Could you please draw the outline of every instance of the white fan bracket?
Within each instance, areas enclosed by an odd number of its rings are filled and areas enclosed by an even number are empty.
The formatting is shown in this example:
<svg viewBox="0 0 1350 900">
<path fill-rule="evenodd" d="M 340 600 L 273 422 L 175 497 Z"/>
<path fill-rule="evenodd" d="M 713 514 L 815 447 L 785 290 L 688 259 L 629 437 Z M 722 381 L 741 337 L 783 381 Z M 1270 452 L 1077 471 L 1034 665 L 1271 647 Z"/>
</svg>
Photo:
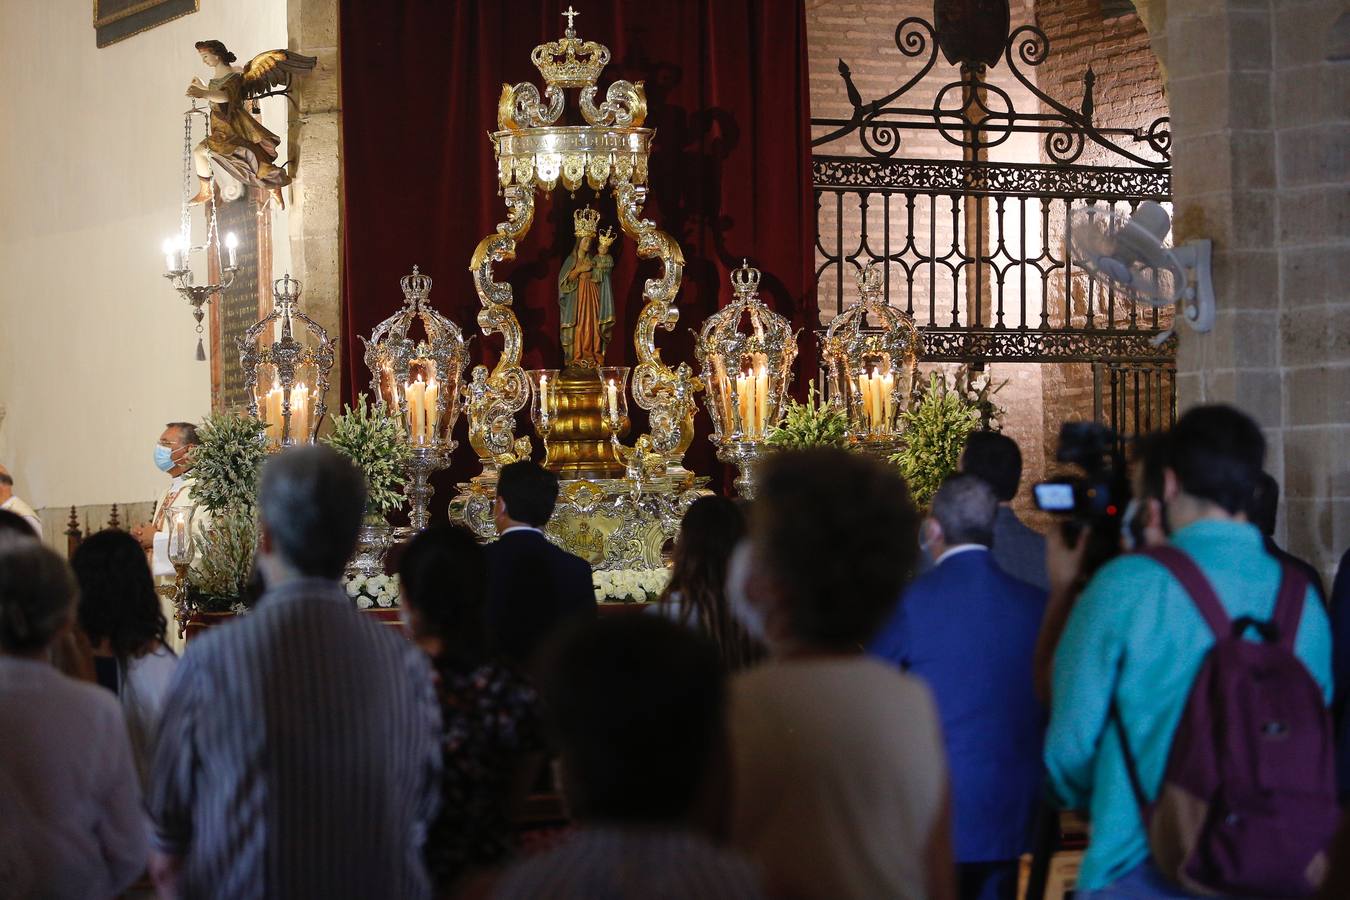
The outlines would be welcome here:
<svg viewBox="0 0 1350 900">
<path fill-rule="evenodd" d="M 1193 239 L 1178 247 L 1174 247 L 1171 252 L 1177 261 L 1187 272 L 1189 282 L 1180 300 L 1182 315 L 1192 330 L 1203 333 L 1211 331 L 1215 320 L 1216 307 L 1212 279 L 1212 241 L 1207 239 Z"/>
</svg>

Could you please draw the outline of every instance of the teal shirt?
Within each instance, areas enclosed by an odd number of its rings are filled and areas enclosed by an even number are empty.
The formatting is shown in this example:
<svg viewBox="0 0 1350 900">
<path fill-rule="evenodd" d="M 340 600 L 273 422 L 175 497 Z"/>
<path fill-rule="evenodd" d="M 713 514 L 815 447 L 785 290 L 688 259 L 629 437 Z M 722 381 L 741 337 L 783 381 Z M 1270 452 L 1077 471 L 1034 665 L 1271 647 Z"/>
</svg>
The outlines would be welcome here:
<svg viewBox="0 0 1350 900">
<path fill-rule="evenodd" d="M 1055 653 L 1051 720 L 1045 743 L 1045 760 L 1053 789 L 1065 807 L 1088 811 L 1092 833 L 1079 878 L 1080 889 L 1100 889 L 1118 880 L 1147 859 L 1149 851 L 1140 813 L 1129 783 L 1117 729 L 1108 722 L 1110 703 L 1115 698 L 1146 792 L 1157 795 L 1174 734 L 1194 680 L 1215 638 L 1186 593 L 1161 564 L 1140 555 L 1120 556 L 1102 568 L 1077 601 Z M 1231 618 L 1247 615 L 1266 621 L 1273 611 L 1280 577 L 1279 563 L 1265 552 L 1260 531 L 1251 524 L 1203 519 L 1175 533 L 1170 543 L 1188 553 L 1204 572 Z M 1330 702 L 1332 681 L 1329 620 L 1314 590 L 1309 588 L 1294 648 Z"/>
</svg>

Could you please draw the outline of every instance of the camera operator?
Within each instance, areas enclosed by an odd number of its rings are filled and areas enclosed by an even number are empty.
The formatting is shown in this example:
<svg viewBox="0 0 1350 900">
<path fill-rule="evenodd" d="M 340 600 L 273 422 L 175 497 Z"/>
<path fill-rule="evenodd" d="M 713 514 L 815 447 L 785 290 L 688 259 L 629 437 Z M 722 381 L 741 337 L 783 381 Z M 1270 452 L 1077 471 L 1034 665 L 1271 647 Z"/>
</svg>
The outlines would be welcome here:
<svg viewBox="0 0 1350 900">
<path fill-rule="evenodd" d="M 1045 617 L 1039 632 L 1033 666 L 1034 688 L 1039 699 L 1049 705 L 1051 670 L 1056 647 L 1076 598 L 1096 570 L 1119 553 L 1123 542 L 1122 512 L 1130 508 L 1129 489 L 1113 433 L 1103 426 L 1087 422 L 1065 423 L 1061 430 L 1057 460 L 1079 466 L 1085 472 L 1082 477 L 1056 479 L 1035 485 L 1033 491 L 1038 507 L 1061 518 L 1047 536 L 1046 567 L 1050 588 Z"/>
<path fill-rule="evenodd" d="M 1062 637 L 1044 636 L 1053 651 L 1050 725 L 1044 757 L 1054 793 L 1065 807 L 1088 810 L 1092 836 L 1079 874 L 1078 897 L 1086 899 L 1121 895 L 1168 898 L 1193 896 L 1165 880 L 1153 861 L 1127 758 L 1133 762 L 1144 796 L 1156 797 L 1172 742 L 1198 670 L 1216 639 L 1191 594 L 1160 560 L 1131 553 L 1102 567 L 1077 597 L 1061 603 Z M 1246 521 L 1245 510 L 1263 463 L 1264 439 L 1254 421 L 1230 406 L 1198 407 L 1183 415 L 1161 445 L 1162 501 L 1155 510 L 1146 492 L 1132 514 L 1141 524 L 1125 532 L 1142 543 L 1147 529 L 1165 524 L 1171 547 L 1184 553 L 1209 583 L 1229 618 L 1249 617 L 1262 624 L 1271 620 L 1282 575 L 1280 564 L 1265 552 L 1260 531 Z M 1325 695 L 1330 691 L 1330 637 L 1327 616 L 1309 588 L 1296 629 L 1293 650 Z M 1063 558 L 1051 558 L 1052 576 L 1064 584 L 1075 555 L 1083 554 L 1084 569 L 1091 568 L 1091 539 L 1066 532 Z M 1148 455 L 1139 472 L 1141 486 L 1148 492 Z"/>
</svg>

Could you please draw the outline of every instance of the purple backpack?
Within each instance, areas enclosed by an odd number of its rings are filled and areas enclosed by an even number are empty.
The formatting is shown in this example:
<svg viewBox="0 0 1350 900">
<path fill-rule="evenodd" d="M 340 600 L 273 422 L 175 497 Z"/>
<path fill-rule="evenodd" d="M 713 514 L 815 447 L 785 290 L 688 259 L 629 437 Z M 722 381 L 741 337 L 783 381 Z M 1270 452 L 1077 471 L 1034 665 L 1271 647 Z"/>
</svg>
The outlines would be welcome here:
<svg viewBox="0 0 1350 900">
<path fill-rule="evenodd" d="M 1327 852 L 1338 823 L 1332 725 L 1320 688 L 1293 651 L 1307 588 L 1306 576 L 1284 564 L 1278 598 L 1269 623 L 1243 617 L 1232 623 L 1204 574 L 1184 551 L 1163 546 L 1144 553 L 1165 566 L 1183 586 L 1217 638 L 1195 680 L 1174 737 L 1158 798 L 1148 803 L 1118 712 L 1113 711 L 1131 784 L 1143 816 L 1154 862 L 1165 876 L 1193 893 L 1245 897 L 1303 897 L 1316 892 L 1329 864 Z M 1253 628 L 1263 640 L 1254 643 L 1242 635 Z"/>
</svg>

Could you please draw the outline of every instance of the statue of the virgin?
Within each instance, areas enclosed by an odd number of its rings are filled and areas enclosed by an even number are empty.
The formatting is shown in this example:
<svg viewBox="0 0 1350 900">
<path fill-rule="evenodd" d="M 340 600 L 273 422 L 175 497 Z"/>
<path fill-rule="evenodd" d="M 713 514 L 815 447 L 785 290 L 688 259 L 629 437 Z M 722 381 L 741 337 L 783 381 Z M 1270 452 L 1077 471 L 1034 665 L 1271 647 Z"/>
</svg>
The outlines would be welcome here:
<svg viewBox="0 0 1350 900">
<path fill-rule="evenodd" d="M 616 237 L 612 228 L 598 232 L 599 212 L 587 207 L 574 213 L 574 249 L 565 260 L 560 271 L 558 283 L 561 318 L 561 336 L 565 368 L 596 368 L 602 365 L 611 336 L 615 317 L 610 277 L 615 261 L 608 251 Z M 598 237 L 598 251 L 592 252 L 592 245 Z"/>
</svg>

